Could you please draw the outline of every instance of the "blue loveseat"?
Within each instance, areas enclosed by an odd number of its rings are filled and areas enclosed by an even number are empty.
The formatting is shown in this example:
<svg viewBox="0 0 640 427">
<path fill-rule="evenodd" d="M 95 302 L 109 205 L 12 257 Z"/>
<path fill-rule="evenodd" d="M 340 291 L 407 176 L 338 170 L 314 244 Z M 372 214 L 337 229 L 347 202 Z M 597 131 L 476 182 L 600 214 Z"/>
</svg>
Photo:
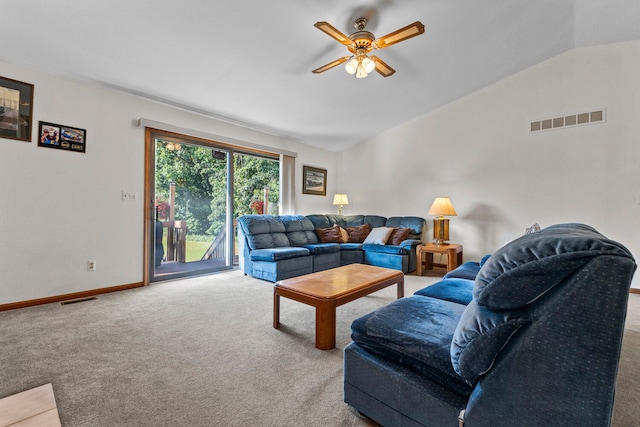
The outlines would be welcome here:
<svg viewBox="0 0 640 427">
<path fill-rule="evenodd" d="M 559 224 L 522 237 L 506 245 L 480 263 L 467 262 L 437 283 L 355 320 L 352 325 L 352 342 L 344 350 L 344 398 L 346 403 L 384 426 L 491 427 L 610 426 L 629 289 L 637 263 L 625 247 L 604 237 L 591 227 L 579 224 Z"/>
<path fill-rule="evenodd" d="M 353 263 L 362 263 L 409 272 L 414 271 L 417 267 L 415 249 L 420 242 L 427 222 L 422 218 L 410 216 L 389 218 L 373 215 L 332 215 L 317 214 L 308 216 L 298 215 L 273 216 L 269 215 L 248 215 L 238 218 L 238 237 L 239 265 L 246 275 L 273 282 Z M 409 229 L 407 238 L 397 245 L 360 243 L 321 243 L 316 230 L 334 227 L 359 227 L 366 224 L 372 229 L 384 227 L 398 229 Z"/>
</svg>

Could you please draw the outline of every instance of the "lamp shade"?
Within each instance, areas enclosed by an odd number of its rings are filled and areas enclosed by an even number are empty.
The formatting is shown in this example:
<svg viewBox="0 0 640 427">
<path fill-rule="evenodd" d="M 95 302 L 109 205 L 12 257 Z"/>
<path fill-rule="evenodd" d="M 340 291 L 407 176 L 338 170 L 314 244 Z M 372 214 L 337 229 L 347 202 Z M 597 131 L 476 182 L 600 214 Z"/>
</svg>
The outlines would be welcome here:
<svg viewBox="0 0 640 427">
<path fill-rule="evenodd" d="M 342 194 L 344 193 L 340 194 L 335 194 L 334 197 L 333 201 L 333 205 L 348 205 L 348 199 L 347 194 Z"/>
<path fill-rule="evenodd" d="M 448 197 L 437 197 L 434 201 L 427 215 L 448 216 L 457 216 L 456 212 Z"/>
</svg>

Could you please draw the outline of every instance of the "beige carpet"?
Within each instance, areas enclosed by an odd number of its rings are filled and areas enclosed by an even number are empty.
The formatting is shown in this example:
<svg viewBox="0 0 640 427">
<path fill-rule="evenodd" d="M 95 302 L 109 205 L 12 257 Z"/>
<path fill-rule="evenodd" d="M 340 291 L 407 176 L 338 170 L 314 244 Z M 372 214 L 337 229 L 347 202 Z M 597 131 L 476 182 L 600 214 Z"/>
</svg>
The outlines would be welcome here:
<svg viewBox="0 0 640 427">
<path fill-rule="evenodd" d="M 281 330 L 272 328 L 272 285 L 235 272 L 158 284 L 149 287 L 99 296 L 96 300 L 68 305 L 53 304 L 0 313 L 0 398 L 52 382 L 62 426 L 372 426 L 342 401 L 342 350 L 350 341 L 350 324 L 352 320 L 394 300 L 396 288 L 392 287 L 337 308 L 337 349 L 323 352 L 314 348 L 314 308 L 285 299 L 281 300 Z M 640 333 L 633 331 L 626 337 L 617 397 L 614 426 L 629 426 L 629 420 L 638 420 L 640 378 L 633 365 L 640 354 Z M 438 277 L 419 277 L 408 275 L 405 284 L 405 296 L 435 281 Z"/>
</svg>

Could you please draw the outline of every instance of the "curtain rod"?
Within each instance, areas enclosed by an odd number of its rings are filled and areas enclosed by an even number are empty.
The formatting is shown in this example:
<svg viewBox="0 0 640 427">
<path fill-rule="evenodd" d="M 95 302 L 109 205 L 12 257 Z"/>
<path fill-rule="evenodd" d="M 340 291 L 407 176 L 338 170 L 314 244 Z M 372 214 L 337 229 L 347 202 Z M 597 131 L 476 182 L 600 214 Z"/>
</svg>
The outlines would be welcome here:
<svg viewBox="0 0 640 427">
<path fill-rule="evenodd" d="M 297 153 L 273 147 L 266 146 L 232 138 L 218 135 L 206 132 L 177 126 L 144 118 L 140 118 L 138 121 L 138 127 L 147 127 L 169 132 L 183 134 L 189 136 L 206 139 L 223 143 L 226 143 L 254 149 L 292 157 L 297 157 Z"/>
</svg>

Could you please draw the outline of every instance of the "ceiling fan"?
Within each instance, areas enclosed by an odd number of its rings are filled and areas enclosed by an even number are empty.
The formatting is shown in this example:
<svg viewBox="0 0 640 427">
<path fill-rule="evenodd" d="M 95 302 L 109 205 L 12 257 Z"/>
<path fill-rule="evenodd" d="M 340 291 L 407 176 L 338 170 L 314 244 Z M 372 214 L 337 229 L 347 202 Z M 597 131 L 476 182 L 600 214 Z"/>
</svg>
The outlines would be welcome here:
<svg viewBox="0 0 640 427">
<path fill-rule="evenodd" d="M 357 78 L 364 78 L 375 69 L 380 74 L 384 77 L 389 77 L 396 71 L 376 56 L 368 56 L 373 49 L 382 49 L 392 45 L 424 33 L 424 25 L 418 21 L 377 39 L 371 32 L 365 30 L 368 20 L 362 17 L 355 20 L 354 25 L 357 31 L 347 36 L 330 24 L 324 21 L 317 22 L 313 25 L 345 46 L 352 55 L 342 57 L 312 71 L 316 75 L 343 63 L 347 62 L 345 68 L 349 74 L 355 74 Z"/>
</svg>

